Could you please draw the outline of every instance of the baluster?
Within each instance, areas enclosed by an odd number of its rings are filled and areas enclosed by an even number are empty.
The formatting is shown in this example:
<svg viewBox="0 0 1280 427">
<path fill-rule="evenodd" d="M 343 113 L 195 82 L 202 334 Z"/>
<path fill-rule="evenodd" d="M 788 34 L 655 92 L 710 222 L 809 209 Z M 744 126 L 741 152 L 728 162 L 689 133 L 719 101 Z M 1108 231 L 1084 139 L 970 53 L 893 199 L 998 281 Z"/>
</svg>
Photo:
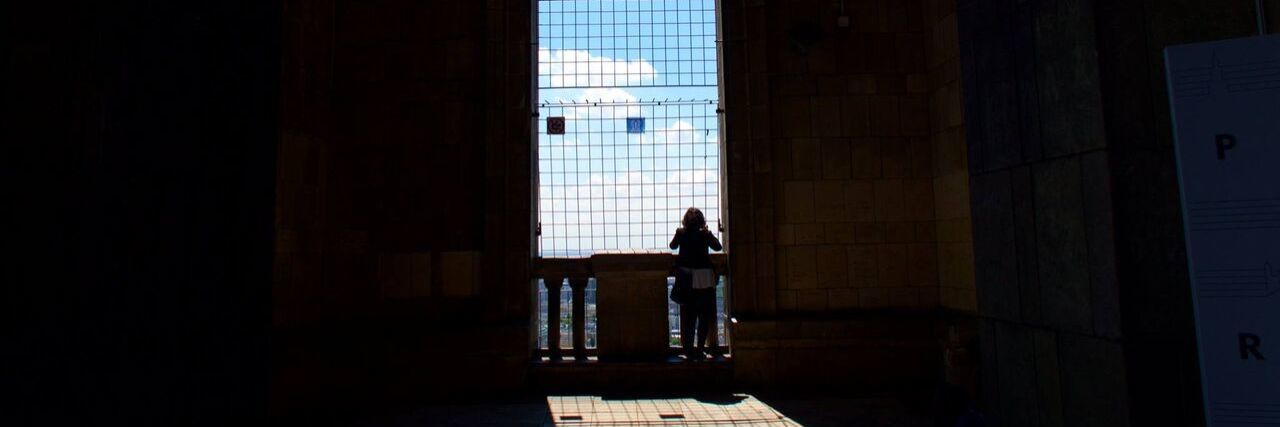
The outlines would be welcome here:
<svg viewBox="0 0 1280 427">
<path fill-rule="evenodd" d="M 719 334 L 720 312 L 717 304 L 717 308 L 715 311 L 715 315 L 711 316 L 709 337 L 707 346 L 710 354 L 714 357 L 722 356 L 724 352 L 720 349 Z M 722 276 L 725 272 L 722 265 L 717 265 L 715 269 L 715 275 L 716 285 L 713 286 L 714 292 L 718 292 L 720 288 L 719 283 Z"/>
<path fill-rule="evenodd" d="M 572 292 L 572 333 L 573 355 L 576 360 L 582 361 L 587 360 L 585 342 L 585 292 L 588 282 L 588 278 L 584 277 L 570 277 L 569 282 Z"/>
<path fill-rule="evenodd" d="M 531 351 L 528 355 L 530 362 L 542 362 L 542 353 L 540 339 L 540 331 L 536 329 L 540 326 L 539 319 L 543 313 L 537 313 L 538 310 L 542 310 L 539 303 L 542 290 L 538 287 L 546 287 L 541 284 L 543 279 L 541 273 L 536 273 L 531 282 L 532 290 L 531 300 L 529 301 L 532 313 L 530 324 L 534 329 L 530 337 L 529 347 Z"/>
<path fill-rule="evenodd" d="M 547 340 L 549 360 L 554 361 L 558 361 L 562 359 L 561 355 L 560 338 L 560 313 L 561 289 L 564 279 L 558 276 L 549 276 L 544 279 L 544 285 L 547 290 Z"/>
</svg>

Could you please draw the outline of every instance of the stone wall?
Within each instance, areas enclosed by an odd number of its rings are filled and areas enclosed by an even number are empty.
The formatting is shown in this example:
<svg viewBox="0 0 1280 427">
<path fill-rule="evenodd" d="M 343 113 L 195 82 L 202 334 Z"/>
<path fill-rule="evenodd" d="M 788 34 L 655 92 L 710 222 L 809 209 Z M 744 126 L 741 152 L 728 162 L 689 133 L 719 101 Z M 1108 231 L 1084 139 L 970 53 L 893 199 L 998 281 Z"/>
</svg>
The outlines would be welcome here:
<svg viewBox="0 0 1280 427">
<path fill-rule="evenodd" d="M 742 385 L 871 388 L 938 381 L 943 348 L 965 321 L 931 314 L 944 309 L 981 313 L 984 406 L 1002 425 L 1122 425 L 1134 420 L 1158 420 L 1158 402 L 1182 402 L 1178 420 L 1194 419 L 1198 405 L 1186 290 L 1181 260 L 1180 231 L 1158 52 L 1165 42 L 1221 38 L 1248 33 L 1247 12 L 1180 2 L 985 1 L 807 0 L 789 1 L 725 0 L 722 5 L 728 249 L 731 267 L 731 311 L 742 321 L 734 329 L 735 377 Z M 366 387 L 384 390 L 504 390 L 520 386 L 531 339 L 528 260 L 531 246 L 528 11 L 527 2 L 286 2 L 286 20 L 274 320 L 282 348 L 280 393 Z M 850 26 L 837 25 L 843 3 Z"/>
<path fill-rule="evenodd" d="M 725 82 L 731 254 L 733 263 L 735 313 L 769 315 L 781 312 L 823 312 L 865 308 L 902 307 L 931 307 L 939 305 L 933 154 L 929 110 L 930 88 L 921 2 L 847 1 L 848 27 L 838 27 L 839 3 L 822 1 L 772 2 L 724 2 Z"/>
<path fill-rule="evenodd" d="M 965 155 L 959 84 L 953 6 L 921 1 L 858 0 L 769 2 L 731 1 L 722 2 L 729 242 L 732 312 L 742 320 L 732 336 L 739 381 L 757 385 L 835 385 L 878 388 L 899 379 L 899 384 L 931 384 L 941 367 L 940 335 L 947 321 L 927 314 L 940 307 L 974 310 Z M 888 332 L 864 335 L 868 320 Z M 842 2 L 849 26 L 839 24 Z M 888 348 L 901 357 L 881 357 Z"/>
<path fill-rule="evenodd" d="M 925 0 L 924 17 L 927 38 L 925 46 L 928 75 L 931 146 L 933 150 L 935 210 L 939 269 L 939 300 L 944 307 L 971 312 L 977 310 L 973 261 L 972 229 L 969 198 L 968 163 L 960 73 L 959 36 L 957 29 L 955 0 Z"/>
<path fill-rule="evenodd" d="M 1230 7 L 1198 1 L 1086 2 L 1060 0 L 1018 1 L 959 1 L 959 19 L 979 310 L 981 314 L 982 400 L 995 425 L 1203 425 L 1175 170 L 1161 50 L 1169 44 L 1244 36 L 1254 29 L 1252 1 Z"/>
<path fill-rule="evenodd" d="M 300 402 L 318 418 L 354 406 L 439 394 L 499 393 L 522 385 L 530 343 L 529 11 L 527 2 L 291 1 L 271 3 L 62 5 L 5 3 L 7 78 L 3 133 L 17 154 L 6 157 L 18 254 L 7 273 L 6 299 L 18 324 L 10 353 L 19 404 L 3 418 L 65 424 L 120 419 L 137 424 L 243 424 L 272 406 L 284 413 Z M 736 378 L 741 384 L 838 388 L 910 386 L 936 380 L 945 326 L 957 322 L 922 310 L 937 307 L 971 309 L 974 283 L 981 322 L 982 405 L 994 425 L 1201 425 L 1202 417 L 1161 53 L 1165 45 L 1244 36 L 1254 31 L 1252 2 L 1162 1 L 959 0 L 954 16 L 947 0 L 725 1 L 723 6 L 729 233 Z M 849 29 L 835 25 L 841 2 L 851 18 Z M 972 237 L 974 265 L 963 251 Z"/>
<path fill-rule="evenodd" d="M 281 407 L 335 390 L 373 390 L 390 394 L 508 390 L 520 388 L 529 351 L 531 206 L 529 2 L 413 1 L 386 0 L 369 2 L 285 1 L 283 99 L 277 184 L 276 266 L 274 322 L 279 350 L 276 392 Z"/>
<path fill-rule="evenodd" d="M 1239 2 L 1224 6 L 1192 1 L 1142 2 L 1142 6 L 1112 0 L 1097 4 L 1098 52 L 1112 183 L 1117 273 L 1120 285 L 1121 324 L 1134 425 L 1202 425 L 1201 393 L 1189 283 L 1168 97 L 1164 71 L 1163 50 L 1164 46 L 1250 36 L 1257 34 L 1253 2 Z M 1176 410 L 1170 410 L 1170 402 L 1178 402 Z"/>
<path fill-rule="evenodd" d="M 253 425 L 267 409 L 273 189 L 278 94 L 280 5 L 273 2 L 233 1 L 218 2 L 0 3 L 4 72 L 0 140 L 4 140 L 3 166 L 6 256 L 3 270 L 5 395 L 0 425 Z"/>
</svg>

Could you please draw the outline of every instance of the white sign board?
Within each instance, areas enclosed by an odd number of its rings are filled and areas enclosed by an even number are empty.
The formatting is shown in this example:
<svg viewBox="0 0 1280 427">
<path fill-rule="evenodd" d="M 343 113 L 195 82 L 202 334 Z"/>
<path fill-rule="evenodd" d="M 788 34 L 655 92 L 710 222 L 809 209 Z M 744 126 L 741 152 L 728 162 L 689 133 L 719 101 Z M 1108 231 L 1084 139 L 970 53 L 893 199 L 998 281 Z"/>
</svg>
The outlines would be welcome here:
<svg viewBox="0 0 1280 427">
<path fill-rule="evenodd" d="M 1210 427 L 1280 425 L 1280 35 L 1168 47 L 1165 54 L 1171 101 L 1199 347 L 1206 414 Z"/>
</svg>

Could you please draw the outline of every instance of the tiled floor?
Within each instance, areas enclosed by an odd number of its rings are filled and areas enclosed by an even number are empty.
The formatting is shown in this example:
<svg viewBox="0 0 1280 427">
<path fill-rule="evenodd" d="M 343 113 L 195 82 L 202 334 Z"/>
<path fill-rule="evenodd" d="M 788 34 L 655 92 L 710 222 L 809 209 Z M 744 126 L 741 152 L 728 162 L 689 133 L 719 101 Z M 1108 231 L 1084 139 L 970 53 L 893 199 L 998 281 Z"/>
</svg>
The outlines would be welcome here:
<svg viewBox="0 0 1280 427">
<path fill-rule="evenodd" d="M 638 426 L 687 425 L 710 426 L 714 425 L 735 426 L 741 425 L 762 426 L 795 426 L 799 425 L 752 396 L 741 393 L 713 400 L 692 398 L 621 399 L 610 399 L 599 396 L 549 396 L 546 400 L 555 426 L 615 426 L 619 425 Z"/>
<path fill-rule="evenodd" d="M 430 405 L 389 419 L 371 420 L 356 425 L 375 427 L 394 426 L 414 427 L 495 426 L 555 427 L 601 426 L 755 426 L 926 427 L 933 425 L 930 418 L 905 407 L 900 400 L 884 397 L 757 397 L 745 394 L 718 394 L 714 395 L 644 396 L 555 395 L 506 402 Z"/>
</svg>

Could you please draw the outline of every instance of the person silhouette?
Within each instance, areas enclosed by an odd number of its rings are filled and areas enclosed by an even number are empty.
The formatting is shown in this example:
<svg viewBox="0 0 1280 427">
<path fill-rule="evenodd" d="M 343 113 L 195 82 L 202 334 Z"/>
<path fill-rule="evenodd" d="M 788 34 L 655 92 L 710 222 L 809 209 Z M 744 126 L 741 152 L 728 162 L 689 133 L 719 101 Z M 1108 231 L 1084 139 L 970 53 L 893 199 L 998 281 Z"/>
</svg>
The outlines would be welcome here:
<svg viewBox="0 0 1280 427">
<path fill-rule="evenodd" d="M 706 357 L 705 349 L 716 313 L 715 289 L 717 278 L 709 254 L 709 250 L 722 251 L 723 247 L 717 238 L 707 227 L 704 214 L 697 207 L 690 207 L 686 212 L 670 243 L 670 248 L 674 250 L 679 249 L 675 264 L 677 268 L 677 282 L 673 288 L 672 299 L 680 304 L 681 343 L 687 360 L 700 360 Z"/>
</svg>

